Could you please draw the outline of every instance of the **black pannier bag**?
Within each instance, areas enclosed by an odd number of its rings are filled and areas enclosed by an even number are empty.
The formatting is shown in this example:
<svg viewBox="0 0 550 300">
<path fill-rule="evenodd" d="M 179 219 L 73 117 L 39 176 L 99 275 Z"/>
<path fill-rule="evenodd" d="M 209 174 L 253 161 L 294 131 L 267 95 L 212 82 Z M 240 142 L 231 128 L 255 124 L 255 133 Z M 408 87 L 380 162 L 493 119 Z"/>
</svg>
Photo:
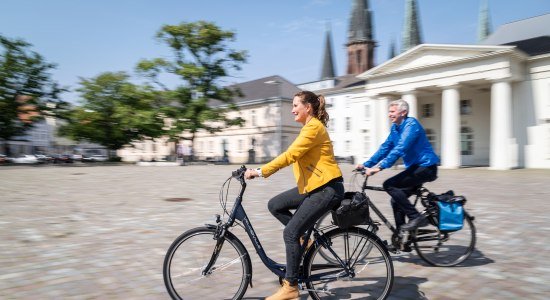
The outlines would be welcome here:
<svg viewBox="0 0 550 300">
<path fill-rule="evenodd" d="M 360 225 L 364 225 L 369 223 L 369 198 L 361 192 L 345 192 L 344 198 L 341 202 L 340 206 L 336 209 L 332 211 L 333 223 L 339 227 L 345 229 L 353 226 Z"/>
</svg>

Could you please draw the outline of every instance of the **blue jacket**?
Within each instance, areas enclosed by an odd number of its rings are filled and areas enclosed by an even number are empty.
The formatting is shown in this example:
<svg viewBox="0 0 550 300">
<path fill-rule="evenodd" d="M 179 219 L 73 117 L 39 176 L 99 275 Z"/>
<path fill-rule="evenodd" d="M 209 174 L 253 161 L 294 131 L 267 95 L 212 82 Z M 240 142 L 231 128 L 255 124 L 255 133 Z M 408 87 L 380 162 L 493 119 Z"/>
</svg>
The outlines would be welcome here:
<svg viewBox="0 0 550 300">
<path fill-rule="evenodd" d="M 428 140 L 424 130 L 420 123 L 414 117 L 406 117 L 400 125 L 393 124 L 389 135 L 385 142 L 381 145 L 378 151 L 367 161 L 363 165 L 369 168 L 380 162 L 379 166 L 384 169 L 391 167 L 400 157 L 402 157 L 406 168 L 413 165 L 426 166 L 430 166 L 439 163 L 439 159 Z"/>
</svg>

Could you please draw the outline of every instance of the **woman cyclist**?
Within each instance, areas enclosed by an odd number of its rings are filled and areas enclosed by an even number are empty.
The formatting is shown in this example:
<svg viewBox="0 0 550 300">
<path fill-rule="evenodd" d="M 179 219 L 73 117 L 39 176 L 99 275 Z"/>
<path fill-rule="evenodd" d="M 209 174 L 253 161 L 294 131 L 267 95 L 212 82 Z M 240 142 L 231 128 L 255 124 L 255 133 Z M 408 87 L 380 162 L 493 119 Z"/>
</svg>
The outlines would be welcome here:
<svg viewBox="0 0 550 300">
<path fill-rule="evenodd" d="M 299 293 L 297 279 L 301 254 L 301 237 L 320 217 L 340 203 L 344 195 L 342 174 L 334 157 L 332 144 L 326 128 L 329 116 L 325 109 L 325 97 L 309 91 L 301 91 L 294 96 L 292 113 L 296 122 L 300 122 L 303 126 L 298 136 L 285 152 L 260 168 L 246 170 L 245 179 L 260 177 L 266 178 L 283 168 L 293 163 L 293 172 L 297 183 L 297 187 L 292 188 L 276 196 L 269 201 L 268 206 L 270 211 L 285 227 L 283 234 L 286 251 L 286 272 L 282 287 L 275 294 L 265 299 L 274 300 L 299 299 Z M 296 208 L 294 215 L 289 211 Z"/>
</svg>

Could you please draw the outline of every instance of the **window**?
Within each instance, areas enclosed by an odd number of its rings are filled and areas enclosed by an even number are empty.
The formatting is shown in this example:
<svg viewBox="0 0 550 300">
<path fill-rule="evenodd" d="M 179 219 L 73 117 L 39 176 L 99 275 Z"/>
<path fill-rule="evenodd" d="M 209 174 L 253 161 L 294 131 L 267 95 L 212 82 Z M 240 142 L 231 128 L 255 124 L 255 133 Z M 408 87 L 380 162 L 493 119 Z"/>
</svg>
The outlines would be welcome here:
<svg viewBox="0 0 550 300">
<path fill-rule="evenodd" d="M 251 115 L 251 125 L 253 126 L 257 126 L 256 119 L 256 114 L 255 110 L 251 110 L 250 117 Z"/>
<path fill-rule="evenodd" d="M 238 151 L 243 151 L 243 147 L 244 143 L 243 140 L 239 140 L 238 143 Z"/>
<path fill-rule="evenodd" d="M 370 105 L 365 105 L 365 117 L 366 119 L 370 119 L 371 114 Z"/>
<path fill-rule="evenodd" d="M 350 131 L 351 129 L 351 119 L 350 117 L 346 117 L 346 131 Z"/>
<path fill-rule="evenodd" d="M 214 148 L 214 143 L 213 141 L 209 141 L 208 144 L 208 150 L 209 152 L 213 152 Z"/>
<path fill-rule="evenodd" d="M 422 117 L 425 118 L 429 118 L 433 116 L 434 105 L 430 103 L 431 104 L 423 104 L 422 107 Z"/>
<path fill-rule="evenodd" d="M 361 67 L 362 63 L 362 50 L 357 50 L 356 53 L 356 65 L 359 69 Z"/>
<path fill-rule="evenodd" d="M 430 129 L 425 129 L 425 131 L 427 138 L 431 145 L 434 150 L 436 149 L 436 135 L 434 130 Z"/>
<path fill-rule="evenodd" d="M 346 153 L 349 153 L 351 150 L 351 142 L 350 140 L 346 140 L 345 145 L 345 149 Z"/>
<path fill-rule="evenodd" d="M 370 152 L 370 136 L 367 130 L 367 134 L 364 137 L 364 152 L 365 154 L 369 154 Z"/>
<path fill-rule="evenodd" d="M 460 100 L 460 111 L 461 115 L 470 115 L 472 112 L 471 100 Z"/>
<path fill-rule="evenodd" d="M 473 155 L 473 138 L 474 140 L 473 130 L 469 127 L 461 127 L 461 155 Z"/>
<path fill-rule="evenodd" d="M 333 98 L 328 98 L 326 102 L 326 108 L 331 108 L 333 104 Z"/>
</svg>

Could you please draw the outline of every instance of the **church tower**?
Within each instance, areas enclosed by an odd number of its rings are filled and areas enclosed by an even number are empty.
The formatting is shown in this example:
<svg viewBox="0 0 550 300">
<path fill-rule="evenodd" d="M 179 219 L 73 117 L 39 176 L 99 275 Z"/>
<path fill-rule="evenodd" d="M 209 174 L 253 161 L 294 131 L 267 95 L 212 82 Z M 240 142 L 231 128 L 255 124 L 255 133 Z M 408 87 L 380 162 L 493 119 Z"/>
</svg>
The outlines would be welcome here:
<svg viewBox="0 0 550 300">
<path fill-rule="evenodd" d="M 421 33 L 418 12 L 418 6 L 416 0 L 406 0 L 405 13 L 405 18 L 403 34 L 402 39 L 402 46 L 401 52 L 404 52 L 418 45 L 423 43 Z"/>
<path fill-rule="evenodd" d="M 348 34 L 347 50 L 348 56 L 347 74 L 359 74 L 371 69 L 374 65 L 374 54 L 375 42 L 373 39 L 372 12 L 369 8 L 368 0 L 354 0 L 352 9 Z"/>
<path fill-rule="evenodd" d="M 491 33 L 491 28 L 490 21 L 488 4 L 487 0 L 483 0 L 480 9 L 478 21 L 478 42 L 481 42 L 487 38 Z"/>
<path fill-rule="evenodd" d="M 328 79 L 336 77 L 335 69 L 334 64 L 333 58 L 332 43 L 331 33 L 329 25 L 327 23 L 327 27 L 325 39 L 325 48 L 324 52 L 322 68 L 320 80 Z"/>
</svg>

